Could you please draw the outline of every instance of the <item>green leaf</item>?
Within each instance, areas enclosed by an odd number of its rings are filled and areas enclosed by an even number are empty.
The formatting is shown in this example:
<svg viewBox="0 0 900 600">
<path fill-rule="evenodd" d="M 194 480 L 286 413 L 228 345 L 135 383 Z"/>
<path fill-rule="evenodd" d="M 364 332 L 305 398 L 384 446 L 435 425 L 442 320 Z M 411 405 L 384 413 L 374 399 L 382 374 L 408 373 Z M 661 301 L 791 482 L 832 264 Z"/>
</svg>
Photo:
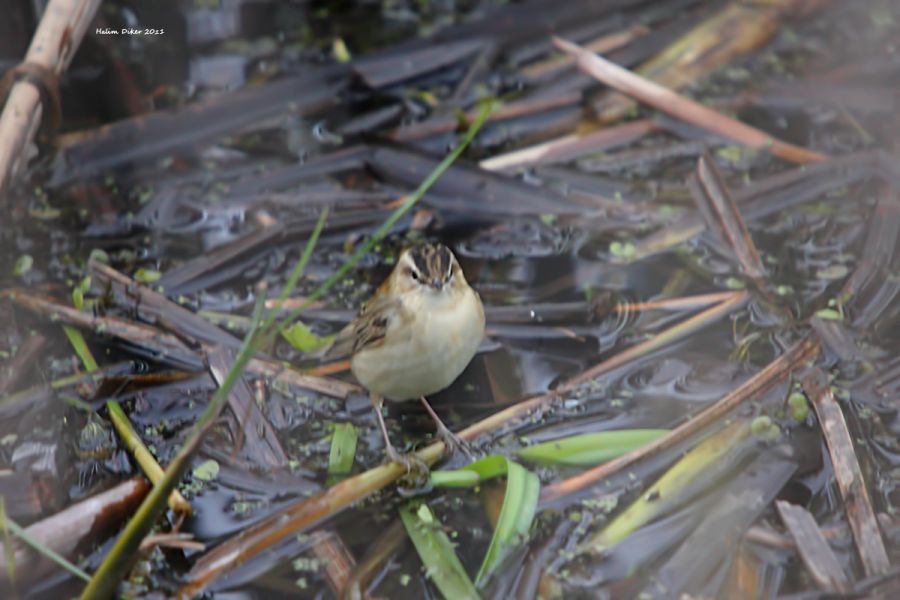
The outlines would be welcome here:
<svg viewBox="0 0 900 600">
<path fill-rule="evenodd" d="M 344 41 L 342 38 L 334 38 L 332 45 L 333 53 L 336 60 L 343 63 L 349 62 L 352 58 L 351 54 Z"/>
<path fill-rule="evenodd" d="M 79 288 L 77 287 L 72 290 L 72 298 L 73 304 L 78 310 L 82 310 L 84 307 L 84 292 Z"/>
<path fill-rule="evenodd" d="M 15 574 L 16 570 L 15 559 L 15 551 L 7 524 L 7 518 L 5 506 L 5 497 L 0 495 L 0 528 L 2 528 L 3 540 L 3 549 L 6 560 L 6 566 L 7 578 L 12 585 L 15 586 L 16 580 Z"/>
<path fill-rule="evenodd" d="M 282 336 L 296 349 L 302 352 L 309 352 L 327 345 L 335 338 L 331 336 L 320 337 L 313 333 L 305 324 L 300 321 L 296 321 L 293 325 L 281 332 Z"/>
<path fill-rule="evenodd" d="M 212 481 L 218 477 L 220 467 L 216 460 L 208 459 L 194 468 L 192 472 L 194 478 L 204 481 Z"/>
<path fill-rule="evenodd" d="M 134 274 L 134 279 L 139 282 L 147 284 L 156 282 L 160 279 L 162 275 L 159 271 L 150 269 L 138 268 Z"/>
<path fill-rule="evenodd" d="M 463 470 L 454 470 L 450 471 L 436 471 L 432 472 L 430 477 L 431 483 L 434 487 L 472 487 L 480 483 L 481 479 L 479 475 L 473 471 Z"/>
<path fill-rule="evenodd" d="M 27 254 L 22 254 L 17 260 L 15 264 L 13 272 L 15 276 L 21 276 L 28 272 L 32 268 L 33 264 L 33 259 L 31 255 Z"/>
<path fill-rule="evenodd" d="M 63 325 L 64 332 L 83 365 L 88 372 L 92 372 L 98 370 L 98 365 L 91 352 L 85 340 L 81 331 L 70 325 Z M 85 277 L 72 291 L 73 304 L 78 310 L 82 310 L 84 306 L 84 299 L 83 295 L 90 287 L 90 277 Z"/>
<path fill-rule="evenodd" d="M 98 370 L 98 365 L 89 349 L 81 331 L 69 325 L 63 325 L 64 331 L 69 341 L 76 353 L 79 357 L 86 371 L 91 372 Z"/>
<path fill-rule="evenodd" d="M 357 446 L 358 435 L 355 427 L 350 423 L 340 423 L 335 425 L 335 430 L 332 438 L 329 459 L 328 473 L 333 475 L 349 473 L 352 469 Z"/>
<path fill-rule="evenodd" d="M 792 417 L 795 421 L 800 423 L 805 422 L 809 415 L 810 409 L 805 395 L 801 392 L 795 392 L 790 395 L 788 400 L 790 407 Z"/>
<path fill-rule="evenodd" d="M 540 492 L 540 482 L 537 476 L 516 463 L 508 460 L 507 485 L 499 518 L 486 554 L 476 577 L 476 584 L 482 584 L 498 565 L 508 550 L 518 545 L 527 537 L 535 516 Z"/>
<path fill-rule="evenodd" d="M 727 278 L 724 283 L 727 288 L 734 290 L 740 290 L 746 288 L 745 283 L 740 279 L 732 276 Z"/>
<path fill-rule="evenodd" d="M 490 455 L 456 471 L 437 471 L 432 474 L 432 485 L 454 487 L 473 486 L 481 482 L 504 475 L 507 477 L 507 485 L 499 517 L 490 543 L 476 578 L 476 582 L 479 586 L 491 573 L 509 549 L 518 545 L 528 534 L 535 516 L 540 489 L 540 482 L 536 475 L 502 455 Z"/>
<path fill-rule="evenodd" d="M 822 319 L 839 321 L 843 321 L 843 315 L 839 311 L 829 308 L 817 310 L 814 315 Z"/>
<path fill-rule="evenodd" d="M 592 466 L 610 460 L 653 441 L 666 434 L 668 430 L 654 429 L 637 429 L 631 430 L 609 431 L 577 435 L 538 444 L 518 450 L 516 454 L 521 458 L 541 464 L 555 464 L 571 466 Z"/>
<path fill-rule="evenodd" d="M 105 251 L 101 249 L 96 248 L 90 251 L 88 262 L 93 261 L 105 264 L 109 264 L 110 260 L 108 255 Z"/>
<path fill-rule="evenodd" d="M 609 246 L 609 250 L 612 255 L 618 258 L 626 259 L 634 257 L 637 252 L 636 246 L 630 242 L 613 241 Z"/>
<path fill-rule="evenodd" d="M 426 504 L 410 503 L 400 508 L 400 516 L 408 535 L 412 541 L 429 577 L 444 597 L 449 600 L 476 599 L 480 596 L 457 556 L 453 545 Z"/>
</svg>

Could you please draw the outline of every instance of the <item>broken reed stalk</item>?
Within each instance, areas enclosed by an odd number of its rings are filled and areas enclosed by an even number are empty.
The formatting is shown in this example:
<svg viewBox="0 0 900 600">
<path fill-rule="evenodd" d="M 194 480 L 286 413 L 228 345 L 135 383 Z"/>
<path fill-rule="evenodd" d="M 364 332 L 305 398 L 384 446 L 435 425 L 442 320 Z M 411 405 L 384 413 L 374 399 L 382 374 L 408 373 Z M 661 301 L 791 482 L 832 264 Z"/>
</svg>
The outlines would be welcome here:
<svg viewBox="0 0 900 600">
<path fill-rule="evenodd" d="M 758 396 L 786 377 L 794 370 L 817 355 L 819 351 L 819 344 L 809 339 L 805 339 L 793 346 L 782 355 L 748 380 L 738 388 L 669 433 L 653 442 L 611 461 L 602 464 L 570 478 L 550 485 L 543 488 L 541 503 L 545 505 L 563 497 L 581 490 L 626 468 L 639 461 L 659 453 L 691 437 L 731 412 L 742 404 Z"/>
<path fill-rule="evenodd" d="M 704 20 L 654 57 L 637 68 L 637 73 L 672 90 L 679 90 L 722 67 L 731 63 L 735 57 L 753 52 L 768 42 L 779 30 L 786 19 L 793 16 L 803 16 L 822 7 L 829 0 L 768 0 L 764 2 L 729 2 L 720 10 Z M 612 93 L 600 96 L 593 104 L 599 123 L 612 123 L 627 117 L 637 104 L 632 99 L 621 94 Z"/>
<path fill-rule="evenodd" d="M 644 356 L 692 333 L 743 305 L 748 300 L 748 295 L 744 292 L 735 292 L 731 297 L 712 307 L 678 324 L 663 331 L 649 340 L 640 343 L 627 349 L 574 377 L 555 390 L 555 394 L 564 393 L 583 383 L 622 366 L 639 357 Z"/>
<path fill-rule="evenodd" d="M 13 82 L 0 118 L 0 196 L 7 190 L 15 168 L 20 168 L 21 157 L 26 156 L 25 147 L 33 138 L 41 122 L 48 123 L 59 118 L 60 104 L 58 78 L 67 68 L 94 16 L 100 4 L 100 0 L 51 0 L 45 10 L 22 64 L 13 69 L 20 69 L 18 79 L 12 74 L 16 71 L 11 70 L 7 76 Z"/>
<path fill-rule="evenodd" d="M 582 97 L 579 93 L 569 93 L 549 98 L 524 99 L 509 103 L 494 111 L 489 119 L 491 123 L 518 118 L 545 111 L 577 105 Z M 432 136 L 453 132 L 460 126 L 460 119 L 454 116 L 436 118 L 396 129 L 388 136 L 392 139 L 399 142 L 409 142 Z M 479 110 L 471 110 L 461 115 L 466 121 L 471 122 L 478 118 Z"/>
<path fill-rule="evenodd" d="M 814 406 L 831 458 L 834 474 L 845 508 L 855 543 L 867 577 L 884 573 L 891 567 L 868 492 L 842 411 L 835 399 L 826 374 L 818 367 L 802 381 L 804 390 Z"/>
<path fill-rule="evenodd" d="M 31 536 L 28 531 L 10 519 L 5 513 L 4 508 L 4 526 L 39 554 L 54 562 L 59 566 L 73 575 L 87 582 L 90 581 L 90 577 L 81 569 L 50 548 L 43 545 Z"/>
<path fill-rule="evenodd" d="M 74 559 L 79 549 L 100 543 L 106 538 L 100 536 L 117 531 L 122 521 L 146 495 L 150 488 L 145 478 L 140 476 L 123 482 L 108 490 L 80 501 L 50 516 L 29 525 L 25 530 L 31 538 L 60 555 Z M 15 549 L 12 556 L 0 553 L 0 563 L 14 564 L 18 574 L 18 582 L 32 581 L 52 573 L 57 567 L 49 560 L 35 560 L 35 556 L 29 549 L 20 547 Z"/>
<path fill-rule="evenodd" d="M 15 390 L 20 382 L 25 378 L 36 359 L 42 354 L 48 343 L 47 338 L 39 334 L 31 334 L 17 349 L 14 356 L 8 361 L 7 365 L 0 373 L 0 397 Z"/>
<path fill-rule="evenodd" d="M 162 479 L 164 471 L 131 424 L 128 418 L 116 400 L 108 400 L 106 404 L 110 419 L 126 448 L 133 456 L 149 480 L 154 484 Z M 169 497 L 168 505 L 176 513 L 189 516 L 193 513 L 191 505 L 176 488 Z"/>
<path fill-rule="evenodd" d="M 803 507 L 791 504 L 782 500 L 777 500 L 776 506 L 780 516 L 790 532 L 796 543 L 796 548 L 807 571 L 818 587 L 827 592 L 845 593 L 848 589 L 848 582 L 842 567 L 813 516 Z"/>
<path fill-rule="evenodd" d="M 333 531 L 324 531 L 313 534 L 312 550 L 318 559 L 323 565 L 327 581 L 335 597 L 339 595 L 341 591 L 346 588 L 356 568 L 356 562 L 352 554 L 339 536 Z"/>
<path fill-rule="evenodd" d="M 784 142 L 758 129 L 726 116 L 657 84 L 594 54 L 569 41 L 554 37 L 553 42 L 561 49 L 575 57 L 580 68 L 603 83 L 656 109 L 701 128 L 754 149 L 767 151 L 778 157 L 791 162 L 802 163 L 816 162 L 827 159 L 826 155 Z"/>
<path fill-rule="evenodd" d="M 304 499 L 275 513 L 237 534 L 199 559 L 187 577 L 187 584 L 180 590 L 181 595 L 194 596 L 206 590 L 219 575 L 239 564 L 251 559 L 286 537 L 308 528 L 394 482 L 404 474 L 402 466 L 392 463 L 379 466 L 347 479 L 311 498 Z M 544 407 L 582 383 L 645 356 L 689 335 L 743 305 L 747 298 L 746 292 L 733 292 L 727 300 L 683 322 L 665 330 L 650 340 L 640 343 L 606 360 L 561 385 L 555 390 L 515 404 L 465 429 L 457 435 L 468 442 L 508 425 L 512 421 Z M 429 465 L 437 461 L 444 451 L 444 443 L 438 441 L 419 451 L 416 455 Z"/>
<path fill-rule="evenodd" d="M 763 282 L 766 275 L 761 259 L 739 210 L 712 158 L 707 153 L 698 160 L 695 171 L 690 178 L 690 190 L 709 228 L 717 233 L 723 242 L 730 248 L 745 274 L 759 284 Z"/>
<path fill-rule="evenodd" d="M 246 455 L 253 464 L 261 468 L 283 468 L 288 465 L 289 459 L 278 439 L 275 429 L 260 408 L 245 378 L 238 378 L 229 395 L 229 406 L 235 417 L 236 423 L 233 442 L 235 455 L 243 449 L 246 449 Z M 230 362 L 220 354 L 208 353 L 208 368 L 216 384 L 220 386 L 224 384 L 231 366 Z"/>
<path fill-rule="evenodd" d="M 673 90 L 679 90 L 701 77 L 730 62 L 735 56 L 753 51 L 765 44 L 778 30 L 785 17 L 819 8 L 825 3 L 821 0 L 778 0 L 764 4 L 730 3 L 720 11 L 705 20 L 636 70 L 639 75 Z M 481 167 L 490 170 L 509 171 L 519 167 L 565 161 L 589 153 L 593 138 L 597 135 L 596 150 L 602 150 L 605 143 L 601 131 L 569 136 L 517 150 L 482 161 Z M 630 98 L 619 93 L 604 94 L 593 104 L 599 124 L 610 124 L 626 118 L 637 104 Z M 584 45 L 587 50 L 600 53 L 609 52 Z M 610 132 L 630 124 L 609 128 Z M 588 151 L 579 151 L 582 146 Z"/>
<path fill-rule="evenodd" d="M 366 553 L 360 561 L 343 588 L 336 596 L 341 600 L 356 600 L 361 597 L 367 600 L 371 600 L 371 595 L 364 593 L 369 583 L 378 573 L 383 565 L 387 563 L 398 547 L 410 541 L 401 520 L 397 517 L 391 525 L 381 531 L 376 539 L 370 545 Z"/>
<path fill-rule="evenodd" d="M 744 215 L 756 220 L 780 210 L 808 201 L 833 189 L 852 184 L 871 175 L 884 179 L 889 176 L 882 164 L 881 153 L 860 152 L 812 165 L 804 165 L 765 178 L 733 192 L 737 204 L 744 208 Z M 654 254 L 668 250 L 702 233 L 706 227 L 705 222 L 696 215 L 689 215 L 652 234 L 635 242 L 636 252 L 628 258 L 631 263 Z"/>
<path fill-rule="evenodd" d="M 618 313 L 625 313 L 657 310 L 678 311 L 703 308 L 735 298 L 736 293 L 729 291 L 674 298 L 667 298 L 642 302 L 616 304 L 614 310 Z"/>
<path fill-rule="evenodd" d="M 157 328 L 120 317 L 95 315 L 19 289 L 0 290 L 0 298 L 8 298 L 24 308 L 53 320 L 57 320 L 93 331 L 99 335 L 110 335 L 151 350 L 159 357 L 199 363 L 201 359 L 195 350 L 189 347 L 176 335 L 160 332 Z M 248 364 L 248 371 L 259 376 L 311 390 L 336 398 L 345 399 L 360 388 L 356 385 L 337 380 L 300 373 L 275 361 L 254 357 Z"/>
<path fill-rule="evenodd" d="M 638 24 L 625 29 L 604 35 L 583 44 L 591 52 L 600 53 L 607 53 L 622 47 L 647 34 L 651 31 L 648 27 L 642 24 Z M 520 70 L 520 75 L 525 78 L 533 79 L 555 74 L 574 63 L 574 59 L 566 54 L 549 58 L 529 65 Z"/>
<path fill-rule="evenodd" d="M 656 123 L 648 119 L 643 119 L 605 128 L 585 134 L 572 134 L 482 160 L 478 165 L 483 169 L 491 171 L 510 172 L 520 168 L 552 164 L 572 160 L 591 153 L 603 151 L 631 143 L 660 128 Z"/>
</svg>

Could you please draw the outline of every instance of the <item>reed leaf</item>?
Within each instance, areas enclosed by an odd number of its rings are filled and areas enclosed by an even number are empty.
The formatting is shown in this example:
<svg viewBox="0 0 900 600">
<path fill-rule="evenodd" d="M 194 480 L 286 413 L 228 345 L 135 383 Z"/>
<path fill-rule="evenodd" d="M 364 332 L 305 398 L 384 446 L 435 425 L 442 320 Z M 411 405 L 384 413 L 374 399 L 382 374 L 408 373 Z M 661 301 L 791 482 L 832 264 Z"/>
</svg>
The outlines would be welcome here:
<svg viewBox="0 0 900 600">
<path fill-rule="evenodd" d="M 632 430 L 609 431 L 582 434 L 544 442 L 520 449 L 516 453 L 520 458 L 541 464 L 547 464 L 571 466 L 592 466 L 615 458 L 653 441 L 666 434 L 669 430 L 655 429 L 636 429 Z"/>
<path fill-rule="evenodd" d="M 499 517 L 490 543 L 476 578 L 476 584 L 481 585 L 501 561 L 507 550 L 519 544 L 528 534 L 535 516 L 540 490 L 540 482 L 536 475 L 502 455 L 491 455 L 460 469 L 452 471 L 438 471 L 432 474 L 431 483 L 436 486 L 457 487 L 473 486 L 490 479 L 506 475 L 507 484 Z"/>
<path fill-rule="evenodd" d="M 408 535 L 412 541 L 430 579 L 447 600 L 456 600 L 479 599 L 479 594 L 455 552 L 454 546 L 442 528 L 440 523 L 426 504 L 413 502 L 400 509 L 400 516 Z"/>
<path fill-rule="evenodd" d="M 658 517 L 667 513 L 686 501 L 702 487 L 709 484 L 735 466 L 735 462 L 745 455 L 742 451 L 749 447 L 741 443 L 750 435 L 750 424 L 745 420 L 733 423 L 703 440 L 674 465 L 635 501 L 598 533 L 589 539 L 582 547 L 587 551 L 600 551 L 618 542 Z"/>
<path fill-rule="evenodd" d="M 356 451 L 358 435 L 356 428 L 350 423 L 337 423 L 332 438 L 329 458 L 328 473 L 332 475 L 343 475 L 349 473 L 352 469 Z"/>
</svg>

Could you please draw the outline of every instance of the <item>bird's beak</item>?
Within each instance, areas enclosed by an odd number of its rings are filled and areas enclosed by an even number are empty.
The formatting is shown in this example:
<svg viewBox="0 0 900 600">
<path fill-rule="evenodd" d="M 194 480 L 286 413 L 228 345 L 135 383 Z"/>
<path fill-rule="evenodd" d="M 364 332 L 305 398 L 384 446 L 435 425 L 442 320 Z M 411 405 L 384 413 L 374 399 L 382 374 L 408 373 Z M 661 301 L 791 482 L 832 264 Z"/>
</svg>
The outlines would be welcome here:
<svg viewBox="0 0 900 600">
<path fill-rule="evenodd" d="M 443 281 L 437 278 L 432 280 L 432 286 L 435 290 L 439 291 L 442 289 L 443 285 Z"/>
</svg>

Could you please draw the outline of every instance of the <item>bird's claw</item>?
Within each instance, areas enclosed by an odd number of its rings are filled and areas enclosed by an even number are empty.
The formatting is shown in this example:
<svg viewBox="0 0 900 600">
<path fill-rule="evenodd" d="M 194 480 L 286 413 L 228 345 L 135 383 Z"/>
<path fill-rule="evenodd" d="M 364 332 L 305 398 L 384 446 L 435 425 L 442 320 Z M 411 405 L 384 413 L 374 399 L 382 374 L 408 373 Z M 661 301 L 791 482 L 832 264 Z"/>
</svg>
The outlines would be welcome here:
<svg viewBox="0 0 900 600">
<path fill-rule="evenodd" d="M 462 454 L 470 461 L 474 461 L 476 457 L 474 451 L 470 445 L 455 434 L 446 427 L 438 427 L 437 431 L 437 435 L 444 444 L 444 456 L 452 456 L 456 451 Z"/>
<path fill-rule="evenodd" d="M 429 492 L 431 489 L 430 478 L 430 469 L 428 465 L 414 453 L 402 454 L 398 452 L 391 446 L 387 452 L 389 461 L 402 465 L 405 469 L 405 473 L 400 479 L 398 483 L 398 492 L 403 496 L 407 497 L 419 495 Z"/>
</svg>

